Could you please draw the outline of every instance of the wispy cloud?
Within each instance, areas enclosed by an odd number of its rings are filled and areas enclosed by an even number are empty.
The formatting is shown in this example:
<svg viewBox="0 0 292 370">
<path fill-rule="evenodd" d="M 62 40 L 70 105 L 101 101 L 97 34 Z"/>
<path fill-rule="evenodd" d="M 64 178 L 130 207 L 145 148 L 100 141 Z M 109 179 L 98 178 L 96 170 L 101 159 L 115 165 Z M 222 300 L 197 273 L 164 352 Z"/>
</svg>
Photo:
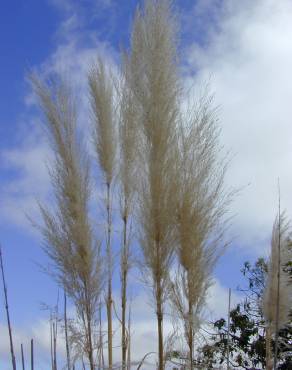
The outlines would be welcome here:
<svg viewBox="0 0 292 370">
<path fill-rule="evenodd" d="M 292 109 L 291 102 L 292 88 L 288 81 L 291 73 L 292 53 L 291 37 L 292 33 L 292 5 L 290 1 L 265 0 L 240 2 L 226 0 L 220 3 L 219 18 L 209 25 L 210 30 L 205 44 L 193 43 L 187 51 L 188 77 L 198 82 L 211 79 L 211 84 L 216 96 L 216 103 L 220 105 L 220 118 L 222 125 L 222 135 L 225 146 L 235 154 L 229 170 L 228 183 L 243 189 L 241 193 L 235 200 L 233 208 L 236 215 L 234 222 L 234 232 L 239 236 L 241 244 L 260 254 L 265 253 L 265 245 L 270 237 L 270 230 L 277 207 L 277 178 L 280 177 L 282 205 L 292 212 L 289 199 L 292 187 L 291 164 L 292 157 L 291 146 L 291 123 Z M 218 9 L 218 2 L 213 0 L 199 10 L 204 13 L 210 5 Z"/>
<path fill-rule="evenodd" d="M 56 7 L 64 11 L 68 12 L 72 12 L 72 10 L 81 7 L 87 6 L 94 9 L 97 8 L 103 8 L 101 9 L 107 8 L 113 5 L 113 0 L 86 0 L 82 2 L 81 2 L 77 0 L 49 0 L 50 3 Z"/>
<path fill-rule="evenodd" d="M 28 212 L 34 218 L 37 213 L 37 199 L 41 200 L 45 200 L 49 192 L 49 179 L 46 165 L 50 157 L 47 145 L 43 138 L 39 129 L 34 123 L 29 123 L 26 128 L 29 134 L 23 135 L 23 128 L 20 130 L 21 134 L 17 141 L 18 143 L 17 147 L 8 148 L 4 150 L 0 151 L 0 167 L 1 175 L 0 190 L 1 194 L 0 203 L 0 224 L 8 224 L 16 226 L 26 230 L 31 230 L 30 223 L 27 217 Z"/>
<path fill-rule="evenodd" d="M 60 12 L 62 19 L 56 33 L 57 40 L 68 40 L 73 35 L 83 38 L 84 34 L 88 34 L 94 28 L 94 32 L 99 38 L 102 34 L 105 38 L 112 33 L 115 28 L 116 24 L 115 20 L 117 15 L 115 10 L 119 4 L 113 0 L 87 0 L 83 1 L 73 0 L 49 0 L 50 3 Z M 99 28 L 97 29 L 93 26 L 97 20 L 99 24 Z"/>
</svg>

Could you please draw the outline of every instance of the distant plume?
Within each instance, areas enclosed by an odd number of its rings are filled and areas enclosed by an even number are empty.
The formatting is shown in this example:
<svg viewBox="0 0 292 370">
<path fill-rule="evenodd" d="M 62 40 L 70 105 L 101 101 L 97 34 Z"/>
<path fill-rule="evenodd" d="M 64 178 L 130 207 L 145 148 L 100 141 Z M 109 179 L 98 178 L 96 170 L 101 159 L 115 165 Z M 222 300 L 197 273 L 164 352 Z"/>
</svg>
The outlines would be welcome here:
<svg viewBox="0 0 292 370">
<path fill-rule="evenodd" d="M 279 272 L 280 281 L 279 298 L 279 329 L 283 328 L 289 321 L 289 315 L 292 305 L 292 288 L 291 283 L 289 280 L 289 275 L 285 270 L 285 266 L 292 261 L 292 254 L 291 231 L 290 223 L 288 222 L 284 213 L 280 214 L 282 215 L 276 217 L 273 228 L 271 243 L 271 253 L 268 268 L 268 273 L 262 304 L 264 317 L 271 327 L 272 333 L 275 333 L 276 323 L 276 306 L 278 291 L 278 270 Z M 278 262 L 280 259 L 280 271 L 278 268 Z"/>
</svg>

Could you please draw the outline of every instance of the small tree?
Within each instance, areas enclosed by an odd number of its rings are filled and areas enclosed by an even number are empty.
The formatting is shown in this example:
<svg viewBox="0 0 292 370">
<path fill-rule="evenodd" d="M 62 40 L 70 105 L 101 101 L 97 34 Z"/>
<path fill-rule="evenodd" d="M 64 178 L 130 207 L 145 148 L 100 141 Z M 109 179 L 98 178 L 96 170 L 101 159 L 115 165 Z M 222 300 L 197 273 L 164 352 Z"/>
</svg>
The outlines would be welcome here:
<svg viewBox="0 0 292 370">
<path fill-rule="evenodd" d="M 267 273 L 267 263 L 263 258 L 259 258 L 252 266 L 249 262 L 244 263 L 244 267 L 241 271 L 247 280 L 247 286 L 240 289 L 244 294 L 244 300 L 231 310 L 230 335 L 230 344 L 231 366 L 236 367 L 262 369 L 266 369 L 266 326 L 262 311 L 262 299 Z M 227 348 L 227 335 L 228 331 L 226 319 L 222 318 L 213 323 L 214 332 L 208 337 L 208 343 L 199 349 L 199 353 L 198 364 L 207 368 L 216 368 L 220 365 L 226 362 Z M 292 337 L 291 325 L 279 330 L 279 349 L 278 358 L 279 360 L 278 369 L 290 369 L 292 362 L 289 343 L 291 343 Z M 271 350 L 273 354 L 274 340 L 271 336 Z"/>
</svg>

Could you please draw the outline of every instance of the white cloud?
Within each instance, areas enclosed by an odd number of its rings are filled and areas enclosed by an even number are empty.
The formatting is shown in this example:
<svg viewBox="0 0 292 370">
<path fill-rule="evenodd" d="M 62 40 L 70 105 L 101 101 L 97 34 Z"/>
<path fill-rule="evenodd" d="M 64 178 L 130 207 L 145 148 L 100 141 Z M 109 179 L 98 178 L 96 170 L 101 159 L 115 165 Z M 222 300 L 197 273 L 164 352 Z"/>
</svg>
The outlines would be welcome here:
<svg viewBox="0 0 292 370">
<path fill-rule="evenodd" d="M 282 205 L 292 212 L 291 201 L 292 178 L 291 171 L 292 153 L 291 149 L 292 139 L 291 119 L 292 115 L 291 97 L 292 93 L 292 85 L 289 81 L 292 61 L 292 46 L 291 42 L 292 32 L 292 5 L 290 1 L 265 0 L 238 2 L 226 0 L 220 4 L 220 18 L 216 21 L 204 46 L 195 44 L 190 47 L 187 54 L 189 72 L 196 72 L 196 81 L 200 83 L 211 76 L 211 83 L 216 95 L 216 103 L 220 105 L 220 116 L 223 130 L 222 135 L 224 144 L 235 153 L 228 175 L 228 183 L 243 189 L 235 201 L 233 207 L 236 217 L 234 221 L 234 230 L 243 245 L 248 246 L 256 253 L 261 254 L 265 252 L 263 246 L 268 244 L 274 219 L 277 209 L 277 178 L 280 177 Z M 207 3 L 217 4 L 215 0 Z"/>
<path fill-rule="evenodd" d="M 219 318 L 226 318 L 228 314 L 228 297 L 229 295 L 228 288 L 222 285 L 218 279 L 215 279 L 214 284 L 210 287 L 207 298 L 208 312 L 210 319 L 215 320 Z M 237 291 L 231 291 L 231 309 L 238 303 L 241 301 L 242 297 Z"/>
<path fill-rule="evenodd" d="M 26 131 L 22 126 L 18 135 L 19 135 L 18 146 L 0 151 L 0 169 L 3 176 L 0 185 L 1 198 L 0 199 L 0 223 L 7 223 L 19 226 L 25 229 L 30 229 L 30 223 L 26 215 L 36 216 L 37 210 L 37 199 L 43 201 L 48 194 L 49 188 L 49 178 L 46 164 L 50 158 L 48 148 L 38 128 L 34 125 L 26 124 Z"/>
</svg>

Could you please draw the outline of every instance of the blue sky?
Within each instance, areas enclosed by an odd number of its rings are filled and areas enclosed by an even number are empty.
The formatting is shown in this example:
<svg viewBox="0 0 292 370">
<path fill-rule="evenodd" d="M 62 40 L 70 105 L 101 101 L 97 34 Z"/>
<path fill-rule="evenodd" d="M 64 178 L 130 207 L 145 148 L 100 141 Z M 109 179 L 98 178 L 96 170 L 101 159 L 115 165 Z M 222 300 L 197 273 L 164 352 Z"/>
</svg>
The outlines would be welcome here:
<svg viewBox="0 0 292 370">
<path fill-rule="evenodd" d="M 291 213 L 292 164 L 291 147 L 292 142 L 291 109 L 292 88 L 290 68 L 292 64 L 291 27 L 292 6 L 289 0 L 267 0 L 236 2 L 228 0 L 184 0 L 176 2 L 181 22 L 181 70 L 184 83 L 196 89 L 204 81 L 209 80 L 219 106 L 219 116 L 222 128 L 222 141 L 233 157 L 227 179 L 228 184 L 242 189 L 234 202 L 231 210 L 234 215 L 230 232 L 232 242 L 229 250 L 220 261 L 215 272 L 216 283 L 212 291 L 211 308 L 218 307 L 218 315 L 222 314 L 228 287 L 236 288 L 242 281 L 239 271 L 244 261 L 256 259 L 260 254 L 266 256 L 273 222 L 277 208 L 277 178 L 280 177 L 283 208 Z M 131 22 L 137 1 L 99 0 L 12 0 L 1 4 L 0 25 L 0 237 L 4 255 L 12 319 L 15 331 L 19 338 L 45 329 L 43 324 L 46 314 L 40 310 L 40 302 L 54 304 L 57 293 L 57 287 L 38 265 L 47 261 L 40 248 L 41 240 L 26 218 L 25 213 L 38 218 L 36 200 L 49 200 L 50 187 L 45 164 L 49 157 L 49 151 L 41 127 L 39 114 L 25 76 L 33 68 L 45 76 L 57 72 L 65 72 L 79 91 L 86 92 L 86 69 L 98 54 L 114 66 L 119 63 L 119 51 L 121 46 L 127 47 Z M 134 288 L 134 294 L 137 298 L 137 327 L 143 328 L 151 317 L 151 311 L 143 312 L 147 292 L 138 293 Z M 0 335 L 0 361 L 5 352 L 7 339 Z M 0 326 L 5 325 L 3 304 L 0 308 Z M 80 101 L 81 112 L 86 114 L 86 98 Z M 81 123 L 86 130 L 89 121 L 81 117 Z M 39 345 L 45 349 L 46 342 Z"/>
</svg>

